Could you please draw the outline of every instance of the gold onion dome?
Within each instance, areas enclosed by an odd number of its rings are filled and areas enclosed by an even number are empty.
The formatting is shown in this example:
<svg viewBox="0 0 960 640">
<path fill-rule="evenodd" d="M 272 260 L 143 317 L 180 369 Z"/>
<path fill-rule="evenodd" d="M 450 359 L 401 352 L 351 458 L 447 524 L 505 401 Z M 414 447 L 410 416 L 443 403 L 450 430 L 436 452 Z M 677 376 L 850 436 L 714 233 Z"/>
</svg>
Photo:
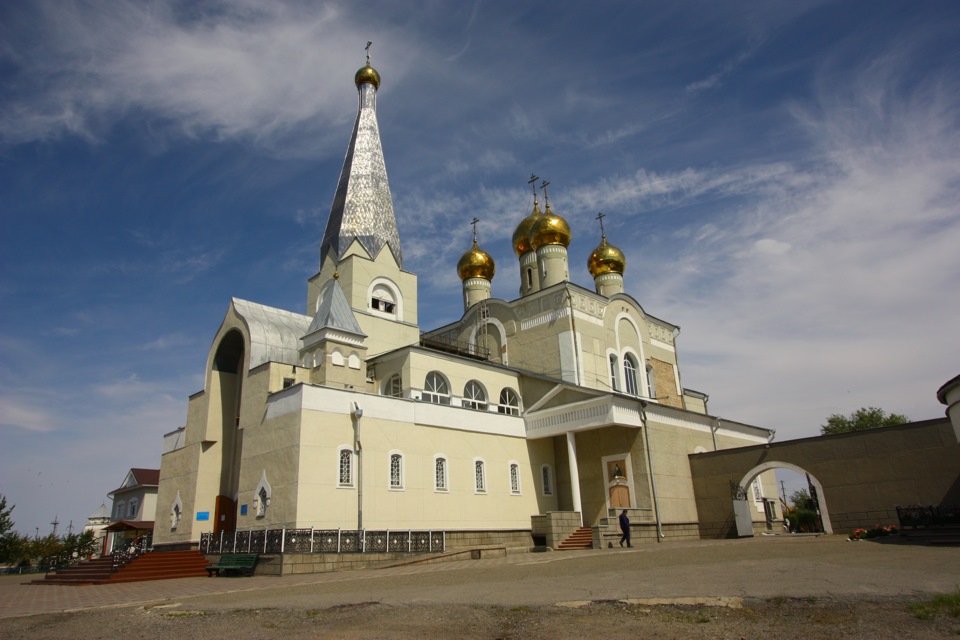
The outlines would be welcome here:
<svg viewBox="0 0 960 640">
<path fill-rule="evenodd" d="M 380 83 L 380 77 L 378 72 L 368 62 L 365 66 L 358 70 L 355 76 L 355 83 L 358 88 L 365 83 L 370 83 L 377 89 L 379 89 Z"/>
<path fill-rule="evenodd" d="M 565 247 L 569 246 L 571 239 L 571 231 L 568 223 L 560 216 L 553 214 L 548 203 L 544 214 L 535 221 L 531 228 L 530 235 L 530 244 L 534 250 L 547 245 L 561 245 Z"/>
<path fill-rule="evenodd" d="M 521 221 L 518 225 L 512 237 L 512 242 L 515 254 L 519 257 L 533 249 L 530 242 L 530 234 L 532 227 L 537 220 L 543 215 L 536 200 L 532 213 Z"/>
<path fill-rule="evenodd" d="M 462 281 L 472 278 L 482 278 L 488 280 L 492 280 L 495 273 L 495 265 L 491 256 L 479 248 L 478 244 L 474 241 L 473 245 L 460 259 L 457 266 L 457 271 L 459 276 Z"/>
<path fill-rule="evenodd" d="M 587 264 L 589 272 L 594 278 L 602 274 L 613 273 L 623 274 L 626 266 L 626 260 L 622 251 L 618 248 L 608 243 L 604 234 L 601 243 L 594 250 L 589 257 Z"/>
</svg>

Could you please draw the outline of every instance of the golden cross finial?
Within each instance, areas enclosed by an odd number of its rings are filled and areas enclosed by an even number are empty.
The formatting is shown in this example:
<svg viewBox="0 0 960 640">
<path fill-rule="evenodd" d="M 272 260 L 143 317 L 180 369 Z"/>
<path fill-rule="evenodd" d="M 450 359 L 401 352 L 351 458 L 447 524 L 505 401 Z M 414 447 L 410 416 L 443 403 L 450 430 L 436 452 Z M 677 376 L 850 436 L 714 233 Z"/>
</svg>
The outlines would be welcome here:
<svg viewBox="0 0 960 640">
<path fill-rule="evenodd" d="M 604 213 L 600 212 L 599 212 L 595 219 L 599 220 L 600 227 L 601 229 L 602 239 L 605 240 L 605 233 L 603 221 L 603 218 L 606 217 Z"/>
<path fill-rule="evenodd" d="M 373 41 L 368 41 L 365 48 L 366 54 L 366 62 L 369 67 L 370 64 L 370 48 L 373 43 L 371 42 Z"/>
<path fill-rule="evenodd" d="M 535 184 L 540 178 L 534 174 L 531 174 L 531 178 L 527 181 L 532 187 L 534 198 L 535 204 L 537 204 L 537 188 Z"/>
<path fill-rule="evenodd" d="M 541 189 L 544 191 L 545 205 L 547 207 L 549 207 L 549 199 L 547 190 L 547 186 L 551 183 L 549 182 L 544 180 L 541 185 Z"/>
<path fill-rule="evenodd" d="M 476 246 L 477 242 L 477 224 L 480 220 L 474 216 L 471 222 L 471 223 L 473 227 L 473 242 Z"/>
</svg>

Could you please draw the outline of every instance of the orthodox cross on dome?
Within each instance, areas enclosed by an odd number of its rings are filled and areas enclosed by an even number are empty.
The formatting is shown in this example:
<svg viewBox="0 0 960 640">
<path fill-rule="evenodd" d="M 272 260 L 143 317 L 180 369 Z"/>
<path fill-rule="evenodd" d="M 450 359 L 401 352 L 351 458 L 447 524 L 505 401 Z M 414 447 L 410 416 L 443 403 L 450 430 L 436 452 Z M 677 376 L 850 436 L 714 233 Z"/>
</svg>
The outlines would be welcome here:
<svg viewBox="0 0 960 640">
<path fill-rule="evenodd" d="M 479 222 L 479 218 L 473 217 L 471 224 L 473 227 L 473 243 L 477 245 L 477 223 Z"/>
<path fill-rule="evenodd" d="M 544 180 L 541 185 L 541 189 L 544 191 L 545 206 L 549 207 L 549 199 L 548 195 L 547 188 L 550 184 L 550 182 Z"/>
<path fill-rule="evenodd" d="M 537 204 L 537 192 L 536 181 L 540 179 L 540 177 L 535 175 L 536 174 L 532 174 L 530 179 L 527 183 L 531 185 L 534 197 L 535 204 Z"/>
<path fill-rule="evenodd" d="M 599 212 L 595 219 L 597 219 L 599 222 L 601 230 L 602 238 L 605 239 L 605 233 L 603 221 L 603 218 L 606 217 L 604 213 L 600 212 Z"/>
<path fill-rule="evenodd" d="M 370 63 L 370 48 L 373 44 L 372 41 L 367 41 L 366 48 L 365 46 L 366 56 L 366 63 L 369 67 Z"/>
</svg>

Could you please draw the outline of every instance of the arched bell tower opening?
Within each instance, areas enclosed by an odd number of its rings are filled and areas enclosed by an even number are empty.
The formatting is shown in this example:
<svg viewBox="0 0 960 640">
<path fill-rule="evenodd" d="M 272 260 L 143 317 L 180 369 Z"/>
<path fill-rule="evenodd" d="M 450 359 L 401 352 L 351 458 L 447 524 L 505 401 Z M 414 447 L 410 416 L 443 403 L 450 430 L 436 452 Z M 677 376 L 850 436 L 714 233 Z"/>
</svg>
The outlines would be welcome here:
<svg viewBox="0 0 960 640">
<path fill-rule="evenodd" d="M 236 521 L 236 503 L 239 487 L 239 480 L 242 445 L 242 432 L 239 427 L 245 356 L 245 341 L 240 331 L 232 330 L 225 335 L 218 346 L 213 360 L 210 382 L 210 396 L 212 401 L 219 402 L 220 444 L 221 459 L 219 488 L 215 506 L 214 532 L 235 530 Z"/>
</svg>

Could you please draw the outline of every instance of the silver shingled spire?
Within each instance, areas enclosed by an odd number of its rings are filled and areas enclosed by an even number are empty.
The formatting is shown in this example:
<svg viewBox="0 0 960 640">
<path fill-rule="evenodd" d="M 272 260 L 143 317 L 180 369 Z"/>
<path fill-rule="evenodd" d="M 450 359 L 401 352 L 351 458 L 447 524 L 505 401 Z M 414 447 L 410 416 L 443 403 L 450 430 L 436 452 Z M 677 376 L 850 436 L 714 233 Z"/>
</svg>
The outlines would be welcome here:
<svg viewBox="0 0 960 640">
<path fill-rule="evenodd" d="M 388 244 L 398 264 L 402 267 L 402 251 L 385 166 L 376 115 L 376 86 L 371 82 L 361 82 L 359 86 L 359 111 L 344 163 L 321 245 L 320 260 L 321 269 L 328 252 L 332 249 L 339 262 L 355 238 L 375 260 L 384 246 Z"/>
</svg>

